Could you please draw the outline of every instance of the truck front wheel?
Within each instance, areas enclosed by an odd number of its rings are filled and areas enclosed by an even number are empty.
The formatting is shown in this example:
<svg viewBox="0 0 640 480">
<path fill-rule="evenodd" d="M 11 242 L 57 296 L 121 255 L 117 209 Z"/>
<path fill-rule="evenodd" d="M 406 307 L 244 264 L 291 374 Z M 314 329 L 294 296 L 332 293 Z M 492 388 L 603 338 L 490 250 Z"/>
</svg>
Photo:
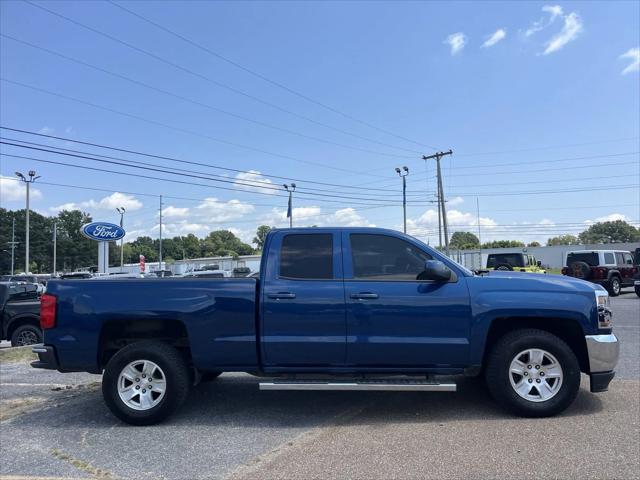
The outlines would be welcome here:
<svg viewBox="0 0 640 480">
<path fill-rule="evenodd" d="M 122 421 L 134 425 L 148 425 L 159 423 L 175 411 L 185 400 L 189 390 L 190 380 L 189 370 L 183 357 L 175 348 L 160 342 L 143 341 L 128 345 L 117 352 L 109 361 L 104 372 L 102 384 L 103 397 L 111 412 Z"/>
<path fill-rule="evenodd" d="M 488 389 L 497 402 L 518 415 L 528 417 L 544 417 L 556 415 L 564 410 L 574 401 L 580 387 L 580 370 L 578 361 L 573 351 L 562 339 L 546 331 L 534 329 L 520 329 L 508 333 L 497 341 L 489 354 L 485 374 Z"/>
</svg>

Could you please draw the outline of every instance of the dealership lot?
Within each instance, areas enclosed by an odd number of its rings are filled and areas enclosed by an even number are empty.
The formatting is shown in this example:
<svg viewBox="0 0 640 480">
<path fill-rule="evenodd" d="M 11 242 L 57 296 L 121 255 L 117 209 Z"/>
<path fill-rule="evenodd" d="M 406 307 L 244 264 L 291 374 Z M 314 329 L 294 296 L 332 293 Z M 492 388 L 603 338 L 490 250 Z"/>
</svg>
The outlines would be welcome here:
<svg viewBox="0 0 640 480">
<path fill-rule="evenodd" d="M 538 420 L 514 418 L 495 407 L 479 379 L 460 379 L 458 393 L 260 392 L 257 387 L 258 380 L 248 375 L 223 375 L 217 382 L 196 386 L 184 408 L 166 423 L 151 427 L 130 427 L 114 419 L 103 404 L 99 387 L 100 376 L 31 370 L 23 360 L 0 363 L 0 399 L 2 407 L 0 475 L 7 476 L 84 478 L 382 478 L 537 478 L 542 476 L 593 478 L 640 478 L 640 300 L 632 292 L 613 299 L 615 330 L 622 343 L 617 376 L 607 393 L 593 395 L 588 392 L 588 378 L 584 376 L 578 399 L 562 416 Z"/>
</svg>

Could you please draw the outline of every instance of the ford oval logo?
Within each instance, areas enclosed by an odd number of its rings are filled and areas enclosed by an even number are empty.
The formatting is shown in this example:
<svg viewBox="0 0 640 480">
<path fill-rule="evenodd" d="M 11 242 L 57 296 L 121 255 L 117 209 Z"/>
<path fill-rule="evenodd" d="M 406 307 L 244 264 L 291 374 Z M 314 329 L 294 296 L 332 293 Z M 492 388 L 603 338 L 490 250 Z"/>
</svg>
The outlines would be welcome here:
<svg viewBox="0 0 640 480">
<path fill-rule="evenodd" d="M 92 240 L 99 241 L 113 241 L 118 240 L 124 237 L 126 232 L 123 228 L 115 224 L 103 222 L 91 222 L 93 223 L 86 224 L 81 227 L 80 232 L 86 237 Z"/>
</svg>

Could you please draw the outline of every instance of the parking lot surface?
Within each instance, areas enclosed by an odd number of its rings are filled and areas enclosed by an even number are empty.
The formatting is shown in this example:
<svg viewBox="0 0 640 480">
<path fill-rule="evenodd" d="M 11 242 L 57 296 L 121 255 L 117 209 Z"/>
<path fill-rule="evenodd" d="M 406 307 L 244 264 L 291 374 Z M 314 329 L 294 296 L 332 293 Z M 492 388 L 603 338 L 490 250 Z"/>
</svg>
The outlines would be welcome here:
<svg viewBox="0 0 640 480">
<path fill-rule="evenodd" d="M 160 426 L 131 428 L 115 419 L 104 406 L 99 389 L 100 376 L 84 374 L 61 374 L 31 369 L 24 360 L 0 363 L 0 447 L 1 451 L 0 474 L 4 477 L 95 478 L 229 478 L 234 479 L 307 478 L 640 478 L 640 300 L 632 293 L 613 299 L 615 332 L 621 340 L 621 356 L 617 376 L 608 392 L 595 395 L 588 392 L 588 378 L 583 376 L 582 388 L 575 403 L 559 417 L 544 419 L 521 419 L 505 413 L 493 403 L 480 379 L 460 379 L 457 393 L 337 392 L 259 392 L 256 378 L 241 374 L 225 374 L 213 383 L 198 385 L 181 411 Z"/>
</svg>

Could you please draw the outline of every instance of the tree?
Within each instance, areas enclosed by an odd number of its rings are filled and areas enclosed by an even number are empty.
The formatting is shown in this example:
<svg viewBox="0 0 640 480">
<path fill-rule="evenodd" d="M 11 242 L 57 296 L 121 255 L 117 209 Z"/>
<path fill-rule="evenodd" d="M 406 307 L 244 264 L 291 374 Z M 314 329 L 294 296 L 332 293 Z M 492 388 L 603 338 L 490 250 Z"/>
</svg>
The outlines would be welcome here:
<svg viewBox="0 0 640 480">
<path fill-rule="evenodd" d="M 449 246 L 454 249 L 464 250 L 469 249 L 475 249 L 479 248 L 480 244 L 479 240 L 477 236 L 470 232 L 458 231 L 453 233 L 449 242 Z"/>
<path fill-rule="evenodd" d="M 531 247 L 539 247 L 542 245 L 537 241 L 532 241 L 526 246 Z"/>
<path fill-rule="evenodd" d="M 257 228 L 256 235 L 251 242 L 256 245 L 257 249 L 261 251 L 263 249 L 267 234 L 275 227 L 270 227 L 266 225 L 262 225 Z"/>
<path fill-rule="evenodd" d="M 575 236 L 570 234 L 561 235 L 556 237 L 549 238 L 546 242 L 547 246 L 568 245 L 577 245 L 580 243 L 579 239 Z"/>
<path fill-rule="evenodd" d="M 482 245 L 482 248 L 503 248 L 524 247 L 525 245 L 523 242 L 515 240 L 494 240 L 496 241 L 487 242 Z"/>
<path fill-rule="evenodd" d="M 244 243 L 233 234 L 232 232 L 224 230 L 210 232 L 209 234 L 203 241 L 202 255 L 206 257 L 209 256 L 224 256 L 228 255 L 233 256 L 254 254 L 253 248 L 249 245 Z"/>
<path fill-rule="evenodd" d="M 579 240 L 584 244 L 611 243 L 620 243 L 640 241 L 640 230 L 622 220 L 599 222 L 592 225 L 586 230 L 579 234 Z"/>
</svg>

